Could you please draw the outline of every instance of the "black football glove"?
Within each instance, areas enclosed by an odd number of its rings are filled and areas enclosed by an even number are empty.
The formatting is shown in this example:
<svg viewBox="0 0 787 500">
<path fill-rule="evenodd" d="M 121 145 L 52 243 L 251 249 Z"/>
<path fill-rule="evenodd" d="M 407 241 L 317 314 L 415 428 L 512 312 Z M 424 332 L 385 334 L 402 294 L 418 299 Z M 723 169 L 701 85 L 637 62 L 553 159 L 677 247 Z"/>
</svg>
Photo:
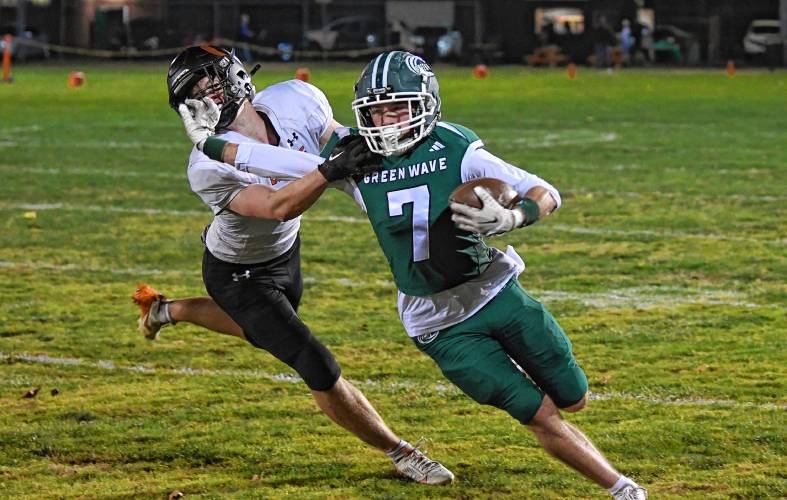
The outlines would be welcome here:
<svg viewBox="0 0 787 500">
<path fill-rule="evenodd" d="M 358 135 L 347 135 L 338 141 L 327 160 L 317 167 L 328 182 L 331 182 L 349 177 L 363 176 L 378 171 L 382 168 L 382 157 L 368 149 L 365 139 Z"/>
</svg>

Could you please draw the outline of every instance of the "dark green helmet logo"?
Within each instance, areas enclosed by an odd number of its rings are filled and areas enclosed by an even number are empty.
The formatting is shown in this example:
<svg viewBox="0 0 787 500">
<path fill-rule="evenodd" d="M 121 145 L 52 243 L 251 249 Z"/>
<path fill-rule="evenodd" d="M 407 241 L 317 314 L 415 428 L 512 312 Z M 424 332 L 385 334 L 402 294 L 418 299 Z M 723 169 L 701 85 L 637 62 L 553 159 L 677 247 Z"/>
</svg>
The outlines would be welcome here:
<svg viewBox="0 0 787 500">
<path fill-rule="evenodd" d="M 404 59 L 404 63 L 413 73 L 424 76 L 435 76 L 431 69 L 425 61 L 421 58 L 412 54 L 408 54 Z"/>
</svg>

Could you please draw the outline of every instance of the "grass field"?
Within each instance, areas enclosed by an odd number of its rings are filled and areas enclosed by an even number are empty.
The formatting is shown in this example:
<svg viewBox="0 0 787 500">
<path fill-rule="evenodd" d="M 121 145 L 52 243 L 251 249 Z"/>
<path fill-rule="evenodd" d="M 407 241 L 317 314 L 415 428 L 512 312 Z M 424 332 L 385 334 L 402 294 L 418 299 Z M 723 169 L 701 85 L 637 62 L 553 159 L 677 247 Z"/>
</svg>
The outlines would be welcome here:
<svg viewBox="0 0 787 500">
<path fill-rule="evenodd" d="M 500 410 L 478 406 L 449 385 L 431 361 L 412 345 L 398 322 L 388 268 L 364 217 L 344 195 L 329 192 L 303 219 L 303 267 L 307 282 L 301 316 L 335 353 L 347 377 L 357 382 L 394 430 L 412 441 L 428 435 L 430 454 L 454 470 L 459 481 L 451 487 L 429 488 L 397 479 L 387 458 L 336 427 L 317 409 L 303 384 L 291 380 L 289 368 L 243 342 L 183 324 L 164 330 L 158 342 L 147 342 L 136 330 L 136 311 L 129 298 L 140 279 L 174 297 L 202 295 L 199 233 L 211 216 L 184 180 L 189 143 L 177 116 L 166 105 L 165 64 L 88 66 L 86 87 L 66 87 L 67 67 L 15 67 L 16 82 L 0 88 L 0 498 L 164 498 L 173 490 L 207 498 L 607 498 L 607 494 L 547 456 L 529 433 Z M 564 208 L 544 222 L 490 242 L 513 245 L 529 264 L 520 281 L 552 310 L 571 337 L 595 398 L 586 411 L 567 417 L 587 433 L 621 471 L 648 486 L 652 498 L 758 498 L 787 496 L 787 285 L 787 73 L 743 72 L 730 79 L 721 71 L 631 71 L 609 75 L 582 69 L 574 82 L 560 72 L 494 67 L 488 80 L 473 81 L 467 68 L 439 67 L 445 119 L 473 128 L 495 153 L 550 180 L 563 192 Z M 350 123 L 351 86 L 362 66 L 312 67 L 313 82 L 325 90 L 340 121 Z M 258 73 L 257 87 L 291 77 L 295 67 L 277 66 Z M 41 388 L 35 398 L 21 397 L 32 388 Z"/>
</svg>

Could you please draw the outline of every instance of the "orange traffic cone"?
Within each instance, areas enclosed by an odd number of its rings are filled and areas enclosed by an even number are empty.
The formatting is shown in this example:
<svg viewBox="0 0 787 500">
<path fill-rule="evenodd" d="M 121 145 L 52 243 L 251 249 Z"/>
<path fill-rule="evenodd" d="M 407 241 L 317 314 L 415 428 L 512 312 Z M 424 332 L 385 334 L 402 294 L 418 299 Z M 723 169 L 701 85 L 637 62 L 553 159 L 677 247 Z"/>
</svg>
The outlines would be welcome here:
<svg viewBox="0 0 787 500">
<path fill-rule="evenodd" d="M 726 72 L 728 76 L 729 77 L 734 77 L 736 73 L 736 69 L 735 65 L 734 60 L 728 60 L 727 63 L 726 68 Z"/>
<path fill-rule="evenodd" d="M 475 66 L 473 71 L 473 75 L 475 79 L 486 79 L 489 75 L 489 71 L 488 67 L 484 64 L 479 64 Z"/>
<path fill-rule="evenodd" d="M 572 62 L 568 64 L 567 69 L 567 75 L 570 80 L 574 80 L 576 78 L 577 74 L 577 68 L 576 64 Z"/>
<path fill-rule="evenodd" d="M 2 45 L 3 49 L 2 62 L 2 82 L 11 83 L 13 80 L 11 76 L 11 48 L 13 39 L 12 35 L 8 34 L 3 37 Z"/>
<path fill-rule="evenodd" d="M 310 78 L 310 71 L 308 67 L 302 67 L 296 69 L 295 78 L 302 81 L 307 82 L 309 82 Z"/>
<path fill-rule="evenodd" d="M 69 74 L 67 84 L 71 87 L 77 87 L 82 86 L 85 82 L 85 76 L 83 72 L 79 71 L 74 71 Z"/>
</svg>

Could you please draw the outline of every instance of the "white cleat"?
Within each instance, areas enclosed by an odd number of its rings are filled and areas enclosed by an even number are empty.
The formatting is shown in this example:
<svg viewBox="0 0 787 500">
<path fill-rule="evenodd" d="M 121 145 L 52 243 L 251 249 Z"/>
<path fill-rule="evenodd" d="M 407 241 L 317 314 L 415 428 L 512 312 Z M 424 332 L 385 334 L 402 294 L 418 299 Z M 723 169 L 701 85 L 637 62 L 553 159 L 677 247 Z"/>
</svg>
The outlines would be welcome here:
<svg viewBox="0 0 787 500">
<path fill-rule="evenodd" d="M 612 496 L 616 500 L 647 500 L 648 496 L 647 490 L 639 486 L 627 485 Z"/>
<path fill-rule="evenodd" d="M 414 481 L 422 484 L 435 485 L 449 484 L 453 482 L 454 478 L 454 474 L 440 463 L 430 459 L 418 448 L 420 444 L 418 442 L 412 451 L 397 460 L 393 461 L 399 473 Z"/>
</svg>

